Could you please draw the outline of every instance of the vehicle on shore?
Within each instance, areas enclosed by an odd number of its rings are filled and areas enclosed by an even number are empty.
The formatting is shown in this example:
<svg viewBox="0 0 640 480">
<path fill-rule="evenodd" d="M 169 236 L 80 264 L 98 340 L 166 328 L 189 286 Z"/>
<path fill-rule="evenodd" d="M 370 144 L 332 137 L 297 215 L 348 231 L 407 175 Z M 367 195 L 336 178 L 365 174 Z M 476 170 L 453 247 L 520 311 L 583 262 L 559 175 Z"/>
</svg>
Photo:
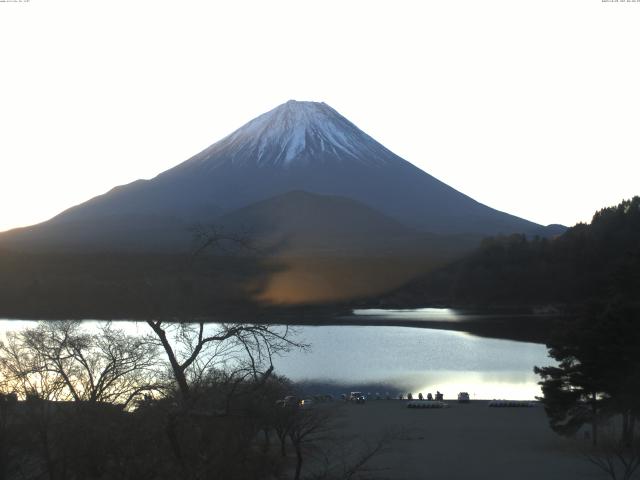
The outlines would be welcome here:
<svg viewBox="0 0 640 480">
<path fill-rule="evenodd" d="M 357 404 L 364 404 L 366 400 L 366 399 L 365 395 L 361 392 L 351 392 L 349 396 L 349 401 L 354 402 Z"/>
</svg>

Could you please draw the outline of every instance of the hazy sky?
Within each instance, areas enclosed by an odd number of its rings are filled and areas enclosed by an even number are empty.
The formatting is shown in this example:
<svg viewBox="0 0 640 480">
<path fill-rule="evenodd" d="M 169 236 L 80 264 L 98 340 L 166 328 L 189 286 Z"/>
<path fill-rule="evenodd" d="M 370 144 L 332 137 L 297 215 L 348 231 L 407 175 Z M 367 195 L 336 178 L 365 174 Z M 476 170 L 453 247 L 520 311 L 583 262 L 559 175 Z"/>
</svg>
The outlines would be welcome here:
<svg viewBox="0 0 640 480">
<path fill-rule="evenodd" d="M 194 154 L 261 113 L 289 99 L 325 101 L 394 152 L 457 189 L 490 206 L 542 223 L 573 223 L 590 219 L 594 210 L 640 193 L 640 3 L 614 3 L 597 0 L 337 1 L 275 1 L 33 0 L 13 3 L 0 1 L 0 230 L 38 222 L 120 184 L 140 178 L 150 178 Z"/>
</svg>

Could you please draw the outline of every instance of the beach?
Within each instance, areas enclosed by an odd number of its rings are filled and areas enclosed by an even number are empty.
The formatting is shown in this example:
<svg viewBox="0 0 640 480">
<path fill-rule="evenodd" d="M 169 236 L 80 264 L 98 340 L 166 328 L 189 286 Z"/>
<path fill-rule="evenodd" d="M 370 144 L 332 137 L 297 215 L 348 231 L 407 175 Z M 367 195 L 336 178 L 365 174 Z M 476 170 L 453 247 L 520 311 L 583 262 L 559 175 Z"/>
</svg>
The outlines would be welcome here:
<svg viewBox="0 0 640 480">
<path fill-rule="evenodd" d="M 367 465 L 371 470 L 367 472 L 367 478 L 408 479 L 462 479 L 575 480 L 602 479 L 607 478 L 580 454 L 590 446 L 587 440 L 569 440 L 557 435 L 549 428 L 546 415 L 541 405 L 529 408 L 489 407 L 489 401 L 472 401 L 463 405 L 455 400 L 445 400 L 449 408 L 407 409 L 407 402 L 399 400 L 371 400 L 362 405 L 338 402 L 328 408 L 335 409 L 339 434 L 357 437 L 372 444 L 385 435 L 390 436 L 385 446 Z"/>
</svg>

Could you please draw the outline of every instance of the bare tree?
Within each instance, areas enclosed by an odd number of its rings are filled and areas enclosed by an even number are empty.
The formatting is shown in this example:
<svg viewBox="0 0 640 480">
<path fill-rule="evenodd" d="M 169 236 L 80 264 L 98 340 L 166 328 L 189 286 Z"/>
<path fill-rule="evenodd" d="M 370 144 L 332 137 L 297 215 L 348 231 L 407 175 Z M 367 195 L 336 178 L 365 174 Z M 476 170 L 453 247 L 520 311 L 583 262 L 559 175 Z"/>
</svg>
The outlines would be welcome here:
<svg viewBox="0 0 640 480">
<path fill-rule="evenodd" d="M 1 386 L 3 393 L 15 393 L 20 399 L 31 398 L 39 398 L 52 401 L 57 400 L 70 400 L 70 394 L 65 389 L 64 382 L 60 376 L 43 367 L 44 361 L 41 354 L 30 347 L 24 335 L 19 332 L 7 332 L 5 341 L 0 343 L 0 374 L 3 380 Z"/>
<path fill-rule="evenodd" d="M 164 351 L 177 388 L 177 408 L 166 410 L 165 433 L 173 455 L 186 478 L 198 478 L 208 472 L 242 467 L 251 450 L 248 446 L 266 423 L 257 413 L 254 398 L 251 392 L 260 392 L 271 377 L 274 369 L 272 361 L 274 356 L 303 345 L 293 339 L 289 327 L 249 324 L 207 324 L 202 320 L 195 323 L 176 323 L 149 319 L 148 324 L 153 332 L 146 340 L 161 346 Z M 257 411 L 265 411 L 258 406 Z"/>
<path fill-rule="evenodd" d="M 294 448 L 296 455 L 296 464 L 294 478 L 296 480 L 300 479 L 303 463 L 305 450 L 311 445 L 320 441 L 327 436 L 331 429 L 331 423 L 332 416 L 330 411 L 326 409 L 314 408 L 296 408 L 293 413 L 288 430 L 288 435 Z"/>
<path fill-rule="evenodd" d="M 0 343 L 0 374 L 2 391 L 13 393 L 22 400 L 16 420 L 24 437 L 25 447 L 31 452 L 30 469 L 41 469 L 41 475 L 53 480 L 67 478 L 69 469 L 81 470 L 88 465 L 97 465 L 97 461 L 84 461 L 90 458 L 106 458 L 105 449 L 114 440 L 114 432 L 105 433 L 125 417 L 120 410 L 132 407 L 137 399 L 162 392 L 165 388 L 162 368 L 156 347 L 147 343 L 143 338 L 128 335 L 108 323 L 99 325 L 95 331 L 85 330 L 79 322 L 66 321 L 62 322 L 42 322 L 36 327 L 6 334 L 6 341 Z M 58 401 L 71 401 L 75 404 L 72 410 Z"/>
<path fill-rule="evenodd" d="M 599 444 L 584 453 L 586 459 L 605 473 L 613 480 L 630 480 L 634 475 L 640 466 L 640 442 L 634 438 L 633 431 L 631 440 L 628 438 L 627 425 L 623 425 L 623 432 L 626 434 L 621 437 L 619 433 L 615 431 L 613 419 L 610 419 L 606 429 L 602 432 Z"/>
<path fill-rule="evenodd" d="M 273 370 L 272 357 L 295 348 L 305 348 L 305 345 L 296 341 L 290 328 L 254 323 L 233 323 L 207 324 L 201 319 L 190 322 L 168 322 L 161 319 L 148 319 L 147 323 L 154 333 L 156 343 L 164 350 L 174 378 L 183 401 L 190 399 L 192 386 L 197 384 L 214 369 L 222 369 L 233 378 L 242 381 L 248 374 L 255 381 L 268 378 Z M 217 227 L 198 224 L 192 228 L 194 248 L 190 261 L 194 265 L 207 251 L 234 252 L 241 250 L 256 253 L 257 250 L 245 234 L 228 233 Z"/>
<path fill-rule="evenodd" d="M 163 348 L 182 399 L 186 401 L 190 399 L 192 386 L 198 384 L 208 373 L 215 369 L 222 369 L 232 373 L 230 375 L 242 381 L 249 375 L 255 381 L 267 378 L 273 371 L 273 357 L 296 348 L 303 348 L 307 346 L 295 340 L 292 336 L 293 331 L 287 326 L 276 326 L 260 324 L 206 324 L 202 319 L 196 323 L 175 323 L 158 320 L 146 320 L 156 337 L 147 337 Z"/>
<path fill-rule="evenodd" d="M 377 438 L 369 439 L 364 439 L 357 436 L 348 437 L 337 434 L 339 427 L 336 422 L 338 417 L 338 410 L 330 405 L 320 405 L 311 408 L 297 407 L 280 407 L 286 418 L 285 428 L 296 454 L 296 459 L 294 476 L 295 480 L 302 478 L 302 466 L 312 459 L 312 463 L 304 477 L 313 480 L 352 480 L 356 478 L 362 478 L 362 474 L 368 471 L 368 465 L 371 460 L 382 452 L 391 441 L 398 436 L 399 432 L 387 431 Z"/>
<path fill-rule="evenodd" d="M 193 237 L 193 246 L 192 259 L 195 259 L 206 252 L 212 250 L 221 252 L 232 253 L 244 250 L 254 252 L 258 251 L 253 243 L 245 232 L 237 233 L 226 232 L 221 228 L 214 225 L 209 225 L 197 224 L 190 229 Z"/>
<path fill-rule="evenodd" d="M 289 433 L 295 421 L 295 417 L 297 406 L 285 405 L 283 405 L 276 407 L 273 419 L 274 429 L 280 443 L 280 453 L 282 457 L 286 457 L 286 444 Z"/>
<path fill-rule="evenodd" d="M 322 451 L 322 459 L 325 467 L 307 476 L 308 480 L 349 480 L 367 478 L 366 473 L 373 471 L 369 466 L 370 461 L 380 454 L 393 439 L 398 437 L 399 432 L 387 432 L 375 439 L 369 440 L 358 437 L 354 439 L 346 438 L 333 438 L 328 447 Z"/>
<path fill-rule="evenodd" d="M 127 408 L 144 395 L 160 391 L 165 387 L 161 380 L 157 348 L 140 337 L 127 335 L 121 330 L 115 328 L 109 323 L 100 325 L 95 333 L 86 332 L 76 320 L 56 322 L 42 322 L 37 327 L 8 333 L 6 343 L 0 343 L 0 369 L 7 382 L 6 388 L 24 398 L 34 396 L 46 400 L 67 400 L 114 403 Z"/>
</svg>

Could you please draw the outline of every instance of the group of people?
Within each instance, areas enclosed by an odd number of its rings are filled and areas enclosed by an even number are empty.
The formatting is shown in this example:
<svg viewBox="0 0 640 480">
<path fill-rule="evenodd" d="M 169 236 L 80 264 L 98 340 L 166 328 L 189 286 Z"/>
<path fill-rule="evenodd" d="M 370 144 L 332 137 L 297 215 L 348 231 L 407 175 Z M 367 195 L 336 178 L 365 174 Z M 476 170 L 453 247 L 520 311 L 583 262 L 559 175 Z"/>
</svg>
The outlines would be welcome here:
<svg viewBox="0 0 640 480">
<path fill-rule="evenodd" d="M 435 399 L 434 396 L 430 393 L 428 393 L 426 399 L 428 401 L 443 401 L 443 395 L 441 392 L 437 391 L 435 395 Z M 413 400 L 413 396 L 411 392 L 410 391 L 407 395 L 407 399 L 409 400 Z M 418 393 L 418 398 L 419 400 L 423 400 L 425 399 L 422 393 Z M 400 394 L 398 398 L 402 400 L 403 398 L 402 394 Z"/>
</svg>

